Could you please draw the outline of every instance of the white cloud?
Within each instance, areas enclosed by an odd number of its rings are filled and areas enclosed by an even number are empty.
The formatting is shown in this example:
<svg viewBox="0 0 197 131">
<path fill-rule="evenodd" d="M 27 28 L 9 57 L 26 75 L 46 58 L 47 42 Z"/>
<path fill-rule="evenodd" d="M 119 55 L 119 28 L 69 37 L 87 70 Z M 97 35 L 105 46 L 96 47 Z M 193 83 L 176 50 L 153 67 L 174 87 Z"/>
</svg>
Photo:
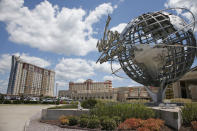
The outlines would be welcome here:
<svg viewBox="0 0 197 131">
<path fill-rule="evenodd" d="M 8 80 L 0 80 L 0 93 L 6 93 L 7 91 L 8 84 Z"/>
<path fill-rule="evenodd" d="M 197 7 L 196 9 L 197 5 L 197 1 L 195 0 L 169 0 L 165 3 L 165 7 L 167 8 L 182 7 L 189 9 L 195 16 L 196 20 L 197 18 Z M 191 20 L 193 19 L 191 15 L 192 14 L 182 12 L 179 10 L 178 9 L 178 13 L 182 13 L 182 15 L 187 17 L 190 21 Z M 197 31 L 197 27 L 196 25 L 195 31 Z"/>
<path fill-rule="evenodd" d="M 81 79 L 79 79 L 75 81 L 81 83 L 86 81 L 84 80 L 86 79 L 79 78 Z"/>
<path fill-rule="evenodd" d="M 81 78 L 87 78 L 93 75 L 94 75 L 94 71 L 90 64 L 85 60 L 83 59 L 70 59 L 72 58 L 68 59 L 62 58 L 60 62 L 56 65 L 55 70 L 57 78 L 57 79 L 72 80 L 78 79 Z"/>
<path fill-rule="evenodd" d="M 2 54 L 0 57 L 0 73 L 4 74 L 6 72 L 9 70 L 10 70 L 11 66 L 10 67 L 11 63 L 11 56 L 8 54 Z"/>
<path fill-rule="evenodd" d="M 96 75 L 97 72 L 100 72 L 110 74 L 112 73 L 111 70 L 110 64 L 108 63 L 99 64 L 98 62 L 97 65 L 95 61 L 86 60 L 84 59 L 74 58 L 76 59 L 68 58 L 62 58 L 56 66 L 55 68 L 56 76 L 56 80 L 59 81 L 70 81 L 79 82 L 83 82 L 87 79 L 91 78 L 92 76 Z M 114 69 L 118 69 L 120 66 L 121 65 L 115 64 L 113 65 Z"/>
<path fill-rule="evenodd" d="M 58 82 L 58 87 L 64 87 L 68 85 L 68 82 L 66 81 L 56 81 L 57 84 Z"/>
<path fill-rule="evenodd" d="M 120 23 L 120 24 L 116 26 L 111 28 L 110 30 L 113 31 L 118 31 L 120 34 L 122 32 L 125 27 L 126 27 L 127 23 Z"/>
<path fill-rule="evenodd" d="M 140 86 L 144 86 L 131 79 L 130 84 L 129 83 L 128 87 Z"/>
<path fill-rule="evenodd" d="M 112 73 L 111 68 L 111 67 L 110 63 L 106 62 L 101 64 L 99 63 L 97 63 L 93 61 L 90 62 L 92 67 L 93 67 L 94 70 L 101 71 L 107 73 Z M 114 71 L 120 68 L 120 65 L 118 64 L 113 64 L 112 67 Z"/>
<path fill-rule="evenodd" d="M 99 21 L 100 19 L 103 15 L 107 15 L 112 13 L 115 7 L 113 8 L 111 5 L 111 3 L 104 3 L 95 8 L 95 10 L 91 11 L 90 10 L 89 16 L 86 17 L 85 22 L 86 27 L 89 31 L 90 34 L 92 34 L 92 26 L 91 28 L 92 24 L 93 24 Z"/>
<path fill-rule="evenodd" d="M 30 56 L 29 55 L 24 53 L 20 54 L 21 53 L 16 53 L 13 55 L 20 56 L 20 58 L 24 61 L 28 63 L 30 63 L 37 66 L 45 68 L 50 66 L 52 64 L 50 62 L 38 57 Z"/>
<path fill-rule="evenodd" d="M 56 80 L 56 83 L 58 83 L 57 91 L 58 90 L 67 90 L 69 85 L 68 82 L 69 81 L 60 80 Z M 55 89 L 55 93 L 56 91 L 56 84 L 54 89 Z"/>
<path fill-rule="evenodd" d="M 20 56 L 20 58 L 24 61 L 35 65 L 41 67 L 46 67 L 50 66 L 50 62 L 47 61 L 43 59 L 38 57 L 30 56 L 28 54 L 22 53 L 23 54 L 17 53 L 13 53 L 15 54 L 2 54 L 0 57 L 0 73 L 4 74 L 4 73 L 8 72 L 11 68 L 11 59 L 12 55 Z"/>
<path fill-rule="evenodd" d="M 18 44 L 23 44 L 43 51 L 47 51 L 54 52 L 59 54 L 74 55 L 86 55 L 88 52 L 96 50 L 96 44 L 97 40 L 93 36 L 93 29 L 92 25 L 99 21 L 103 15 L 109 14 L 113 12 L 114 8 L 110 3 L 104 3 L 100 5 L 93 10 L 88 13 L 84 10 L 80 8 L 73 8 L 71 9 L 64 7 L 61 9 L 56 5 L 54 6 L 46 0 L 37 5 L 34 9 L 30 10 L 29 8 L 24 6 L 24 0 L 0 0 L 0 21 L 5 22 L 6 24 L 6 28 L 10 36 L 9 37 L 10 40 Z"/>
<path fill-rule="evenodd" d="M 105 80 L 118 81 L 122 81 L 123 79 L 119 77 L 106 75 L 106 77 L 105 75 L 103 79 Z"/>
</svg>

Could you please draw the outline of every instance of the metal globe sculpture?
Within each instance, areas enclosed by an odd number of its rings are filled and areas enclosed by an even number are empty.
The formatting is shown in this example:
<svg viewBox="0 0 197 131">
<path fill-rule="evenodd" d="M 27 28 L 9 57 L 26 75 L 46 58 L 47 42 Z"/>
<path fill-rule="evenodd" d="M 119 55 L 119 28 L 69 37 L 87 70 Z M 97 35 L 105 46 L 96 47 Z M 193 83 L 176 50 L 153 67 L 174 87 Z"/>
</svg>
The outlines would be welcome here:
<svg viewBox="0 0 197 131">
<path fill-rule="evenodd" d="M 194 60 L 196 51 L 196 41 L 193 32 L 195 25 L 195 19 L 193 15 L 189 10 L 182 8 L 167 9 L 156 12 L 143 14 L 129 22 L 122 32 L 120 34 L 116 31 L 114 32 L 106 29 L 108 26 L 111 19 L 109 16 L 107 21 L 103 38 L 97 44 L 98 51 L 103 53 L 98 60 L 101 63 L 109 61 L 117 61 L 121 64 L 121 69 L 132 79 L 139 83 L 143 84 L 147 90 L 154 101 L 158 103 L 162 102 L 164 96 L 165 90 L 167 85 L 177 80 L 182 77 L 185 73 L 189 71 Z M 181 17 L 177 15 L 168 12 L 176 9 L 180 9 L 188 12 L 192 14 L 194 21 L 190 23 Z M 160 87 L 158 93 L 152 93 L 148 86 Z M 112 71 L 114 74 L 118 71 Z"/>
</svg>

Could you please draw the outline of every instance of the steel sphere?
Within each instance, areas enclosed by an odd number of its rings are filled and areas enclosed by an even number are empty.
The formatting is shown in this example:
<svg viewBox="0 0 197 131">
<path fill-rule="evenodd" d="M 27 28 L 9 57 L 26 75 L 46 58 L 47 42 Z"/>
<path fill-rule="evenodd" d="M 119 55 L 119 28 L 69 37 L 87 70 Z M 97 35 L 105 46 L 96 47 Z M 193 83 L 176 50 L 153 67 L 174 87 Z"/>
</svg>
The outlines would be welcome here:
<svg viewBox="0 0 197 131">
<path fill-rule="evenodd" d="M 128 24 L 120 35 L 121 43 L 124 48 L 122 52 L 117 55 L 121 66 L 124 71 L 129 77 L 137 82 L 147 86 L 154 86 L 158 87 L 164 79 L 166 84 L 172 83 L 178 79 L 186 73 L 191 67 L 193 63 L 195 56 L 196 48 L 190 48 L 187 46 L 192 46 L 196 47 L 196 41 L 191 28 L 187 28 L 187 22 L 182 18 L 176 15 L 171 14 L 163 11 L 159 11 L 161 12 L 147 13 L 142 15 L 133 20 Z"/>
</svg>

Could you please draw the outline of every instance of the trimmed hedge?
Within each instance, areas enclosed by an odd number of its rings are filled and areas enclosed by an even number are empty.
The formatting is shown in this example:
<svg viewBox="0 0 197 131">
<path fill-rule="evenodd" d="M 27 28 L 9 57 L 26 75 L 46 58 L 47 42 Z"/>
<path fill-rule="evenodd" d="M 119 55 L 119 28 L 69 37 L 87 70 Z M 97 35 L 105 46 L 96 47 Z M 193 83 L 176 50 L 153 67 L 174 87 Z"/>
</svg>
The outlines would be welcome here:
<svg viewBox="0 0 197 131">
<path fill-rule="evenodd" d="M 183 121 L 183 124 L 188 125 L 190 125 L 192 121 L 197 121 L 197 103 L 188 103 L 184 105 L 185 106 L 181 108 L 181 113 Z"/>
<path fill-rule="evenodd" d="M 81 114 L 80 119 L 85 118 L 89 119 L 90 117 L 90 115 L 86 114 Z"/>
<path fill-rule="evenodd" d="M 87 127 L 92 129 L 97 128 L 101 127 L 100 126 L 100 122 L 99 119 L 93 118 L 95 119 L 90 119 Z"/>
<path fill-rule="evenodd" d="M 112 117 L 113 120 L 115 120 L 117 127 L 121 122 L 121 117 L 117 116 Z"/>
<path fill-rule="evenodd" d="M 24 101 L 24 104 L 39 104 L 39 101 Z"/>
<path fill-rule="evenodd" d="M 155 112 L 150 108 L 149 108 L 142 104 L 138 104 L 120 103 L 108 103 L 106 104 L 97 104 L 95 108 L 91 109 L 90 112 L 91 115 L 102 116 L 107 116 L 111 118 L 114 116 L 118 116 L 122 119 L 120 120 L 123 121 L 128 118 L 139 118 L 143 119 L 154 118 L 155 116 Z"/>
<path fill-rule="evenodd" d="M 116 127 L 116 121 L 112 119 L 106 119 L 101 123 L 102 129 L 103 130 L 114 130 Z"/>
<path fill-rule="evenodd" d="M 10 100 L 6 100 L 2 103 L 5 104 L 12 104 Z"/>
<path fill-rule="evenodd" d="M 89 100 L 82 101 L 81 106 L 84 108 L 90 109 L 94 108 L 97 103 L 97 100 L 93 99 L 87 99 Z"/>
<path fill-rule="evenodd" d="M 81 118 L 79 122 L 81 128 L 82 127 L 87 127 L 88 125 L 89 120 L 86 118 Z"/>
<path fill-rule="evenodd" d="M 109 117 L 107 116 L 103 116 L 99 117 L 99 118 L 101 125 L 102 123 L 105 119 L 109 119 Z"/>
<path fill-rule="evenodd" d="M 74 116 L 71 116 L 68 118 L 69 122 L 69 126 L 73 126 L 78 124 L 78 117 Z"/>
<path fill-rule="evenodd" d="M 12 104 L 22 104 L 23 102 L 24 101 L 16 100 L 12 102 L 14 103 Z"/>
</svg>

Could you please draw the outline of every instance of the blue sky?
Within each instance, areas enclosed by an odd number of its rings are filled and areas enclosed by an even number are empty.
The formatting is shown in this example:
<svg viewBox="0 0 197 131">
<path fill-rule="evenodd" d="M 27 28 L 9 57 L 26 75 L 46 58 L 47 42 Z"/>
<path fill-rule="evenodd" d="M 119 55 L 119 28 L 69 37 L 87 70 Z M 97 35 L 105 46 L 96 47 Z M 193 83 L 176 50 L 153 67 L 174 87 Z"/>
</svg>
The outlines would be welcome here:
<svg viewBox="0 0 197 131">
<path fill-rule="evenodd" d="M 137 86 L 139 84 L 130 79 L 122 79 L 112 76 L 110 70 L 110 64 L 106 63 L 101 65 L 95 63 L 99 55 L 95 46 L 98 39 L 102 37 L 106 19 L 109 13 L 112 18 L 109 28 L 121 31 L 126 24 L 127 23 L 134 18 L 144 13 L 149 12 L 157 11 L 167 7 L 188 7 L 197 17 L 197 9 L 196 11 L 197 4 L 196 0 L 191 0 L 187 1 L 181 0 L 122 0 L 108 0 L 104 1 L 100 0 L 1 0 L 0 3 L 0 92 L 5 93 L 7 89 L 10 67 L 11 55 L 19 55 L 25 60 L 39 66 L 54 70 L 56 73 L 56 81 L 59 85 L 59 89 L 68 89 L 68 81 L 81 82 L 89 78 L 95 81 L 103 81 L 109 79 L 113 80 L 113 87 L 128 86 Z M 117 63 L 114 68 L 118 67 Z"/>
</svg>

